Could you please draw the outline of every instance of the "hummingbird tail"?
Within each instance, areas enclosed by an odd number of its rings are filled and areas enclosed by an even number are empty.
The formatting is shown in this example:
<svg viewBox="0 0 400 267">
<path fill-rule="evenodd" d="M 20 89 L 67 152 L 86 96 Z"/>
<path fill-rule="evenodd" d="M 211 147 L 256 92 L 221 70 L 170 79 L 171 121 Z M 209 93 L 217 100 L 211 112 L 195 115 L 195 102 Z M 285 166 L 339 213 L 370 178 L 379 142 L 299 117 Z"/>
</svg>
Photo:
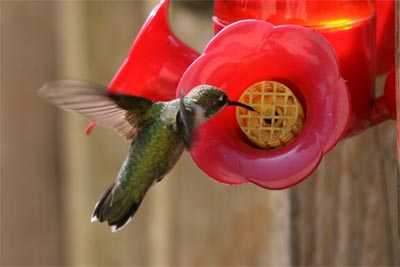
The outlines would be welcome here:
<svg viewBox="0 0 400 267">
<path fill-rule="evenodd" d="M 114 232 L 118 231 L 128 224 L 140 205 L 143 198 L 142 196 L 139 200 L 132 199 L 131 194 L 128 192 L 119 189 L 117 184 L 113 183 L 106 191 L 96 205 L 91 219 L 92 222 L 97 221 L 102 222 L 107 221 L 109 226 L 111 227 L 111 231 Z"/>
</svg>

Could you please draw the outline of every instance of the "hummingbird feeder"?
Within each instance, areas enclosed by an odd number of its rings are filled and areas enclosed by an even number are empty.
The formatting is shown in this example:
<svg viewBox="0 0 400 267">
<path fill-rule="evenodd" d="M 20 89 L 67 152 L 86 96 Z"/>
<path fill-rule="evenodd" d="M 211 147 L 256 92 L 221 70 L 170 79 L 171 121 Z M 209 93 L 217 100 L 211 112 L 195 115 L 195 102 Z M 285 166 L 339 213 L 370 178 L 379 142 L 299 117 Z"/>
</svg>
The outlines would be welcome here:
<svg viewBox="0 0 400 267">
<path fill-rule="evenodd" d="M 394 1 L 316 1 L 312 0 L 290 2 L 281 0 L 215 0 L 213 22 L 216 33 L 200 55 L 178 39 L 170 29 L 168 21 L 168 0 L 164 0 L 153 10 L 131 48 L 127 59 L 109 85 L 109 92 L 142 96 L 155 101 L 170 100 L 179 96 L 180 92 L 187 93 L 197 85 L 207 84 L 222 88 L 230 98 L 252 106 L 257 112 L 236 108 L 226 108 L 208 122 L 197 129 L 198 136 L 190 152 L 197 165 L 211 177 L 223 183 L 236 184 L 251 182 L 268 189 L 283 189 L 298 183 L 310 175 L 317 167 L 323 156 L 331 150 L 342 138 L 356 135 L 370 126 L 395 116 L 394 83 L 394 68 L 386 83 L 384 96 L 375 99 L 375 81 L 377 74 L 386 73 L 394 64 Z"/>
<path fill-rule="evenodd" d="M 345 82 L 341 75 L 335 54 L 324 38 L 310 29 L 293 25 L 275 26 L 262 20 L 243 20 L 230 25 L 218 33 L 209 43 L 202 54 L 185 72 L 178 87 L 178 91 L 192 88 L 199 84 L 211 84 L 221 88 L 232 98 L 253 106 L 259 113 L 246 111 L 241 109 L 225 109 L 212 120 L 200 127 L 197 140 L 191 153 L 196 163 L 210 176 L 224 183 L 235 184 L 251 181 L 264 187 L 274 189 L 283 188 L 297 183 L 309 175 L 317 166 L 321 159 L 340 139 L 346 132 L 350 116 L 350 98 Z"/>
</svg>

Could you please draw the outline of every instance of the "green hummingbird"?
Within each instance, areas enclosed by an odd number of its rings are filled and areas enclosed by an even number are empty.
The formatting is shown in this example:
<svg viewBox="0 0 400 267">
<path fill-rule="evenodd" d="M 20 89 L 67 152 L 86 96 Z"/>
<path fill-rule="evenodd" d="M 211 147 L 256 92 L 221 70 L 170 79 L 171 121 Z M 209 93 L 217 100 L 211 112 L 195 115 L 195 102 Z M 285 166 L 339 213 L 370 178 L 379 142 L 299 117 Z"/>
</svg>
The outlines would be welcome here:
<svg viewBox="0 0 400 267">
<path fill-rule="evenodd" d="M 201 85 L 194 88 L 186 95 L 167 102 L 154 102 L 146 98 L 128 95 L 107 93 L 105 87 L 81 81 L 56 81 L 45 84 L 37 93 L 49 102 L 69 111 L 74 111 L 103 126 L 113 129 L 131 144 L 128 154 L 115 180 L 105 192 L 96 205 L 92 217 L 92 221 L 107 222 L 113 232 L 120 230 L 129 222 L 137 210 L 147 191 L 155 182 L 159 182 L 174 166 L 185 148 L 190 149 L 194 139 L 194 132 L 196 128 L 214 116 L 225 107 L 232 105 L 255 111 L 252 107 L 242 103 L 230 100 L 224 91 L 213 86 L 207 85 Z"/>
</svg>

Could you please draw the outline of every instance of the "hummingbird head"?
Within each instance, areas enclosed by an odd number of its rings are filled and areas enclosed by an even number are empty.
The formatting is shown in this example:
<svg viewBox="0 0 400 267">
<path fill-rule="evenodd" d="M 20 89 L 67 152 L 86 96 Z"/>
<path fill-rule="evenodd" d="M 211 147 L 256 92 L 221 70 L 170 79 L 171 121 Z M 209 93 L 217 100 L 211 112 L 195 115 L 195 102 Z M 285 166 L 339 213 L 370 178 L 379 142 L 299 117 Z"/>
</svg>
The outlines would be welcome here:
<svg viewBox="0 0 400 267">
<path fill-rule="evenodd" d="M 255 111 L 252 107 L 242 103 L 230 100 L 225 92 L 218 88 L 213 86 L 207 85 L 200 85 L 191 90 L 189 94 L 184 98 L 185 106 L 189 107 L 193 113 L 194 119 L 193 117 L 194 126 L 196 127 L 205 122 L 214 116 L 225 107 L 230 105 L 237 106 L 253 111 Z"/>
<path fill-rule="evenodd" d="M 214 116 L 225 107 L 231 105 L 242 107 L 251 111 L 255 111 L 252 107 L 242 103 L 230 100 L 224 91 L 213 86 L 207 85 L 201 85 L 192 89 L 185 97 L 181 94 L 180 101 L 180 109 L 178 115 L 179 119 L 178 128 L 183 134 L 184 143 L 188 149 L 190 149 L 192 142 L 194 130 L 199 126 Z"/>
</svg>

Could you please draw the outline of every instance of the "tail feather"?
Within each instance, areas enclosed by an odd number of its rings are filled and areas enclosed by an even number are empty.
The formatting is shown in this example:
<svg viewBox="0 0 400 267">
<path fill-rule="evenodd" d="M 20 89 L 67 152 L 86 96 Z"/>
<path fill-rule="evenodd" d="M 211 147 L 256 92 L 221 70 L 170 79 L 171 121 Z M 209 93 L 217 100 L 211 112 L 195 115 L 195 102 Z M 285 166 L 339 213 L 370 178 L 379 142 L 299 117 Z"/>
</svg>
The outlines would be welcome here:
<svg viewBox="0 0 400 267">
<path fill-rule="evenodd" d="M 111 193 L 112 190 L 114 186 L 114 183 L 107 188 L 107 189 L 103 195 L 100 199 L 96 204 L 93 214 L 91 218 L 91 222 L 99 221 L 102 222 L 104 221 L 103 210 L 105 205 L 104 204 L 106 200 Z"/>
<path fill-rule="evenodd" d="M 102 222 L 107 221 L 109 226 L 110 226 L 113 233 L 123 228 L 131 219 L 139 207 L 143 198 L 140 198 L 140 200 L 135 200 L 130 197 L 130 194 L 122 191 L 118 190 L 117 186 L 114 182 L 106 191 L 96 205 L 91 219 L 92 222 L 97 221 Z"/>
</svg>

